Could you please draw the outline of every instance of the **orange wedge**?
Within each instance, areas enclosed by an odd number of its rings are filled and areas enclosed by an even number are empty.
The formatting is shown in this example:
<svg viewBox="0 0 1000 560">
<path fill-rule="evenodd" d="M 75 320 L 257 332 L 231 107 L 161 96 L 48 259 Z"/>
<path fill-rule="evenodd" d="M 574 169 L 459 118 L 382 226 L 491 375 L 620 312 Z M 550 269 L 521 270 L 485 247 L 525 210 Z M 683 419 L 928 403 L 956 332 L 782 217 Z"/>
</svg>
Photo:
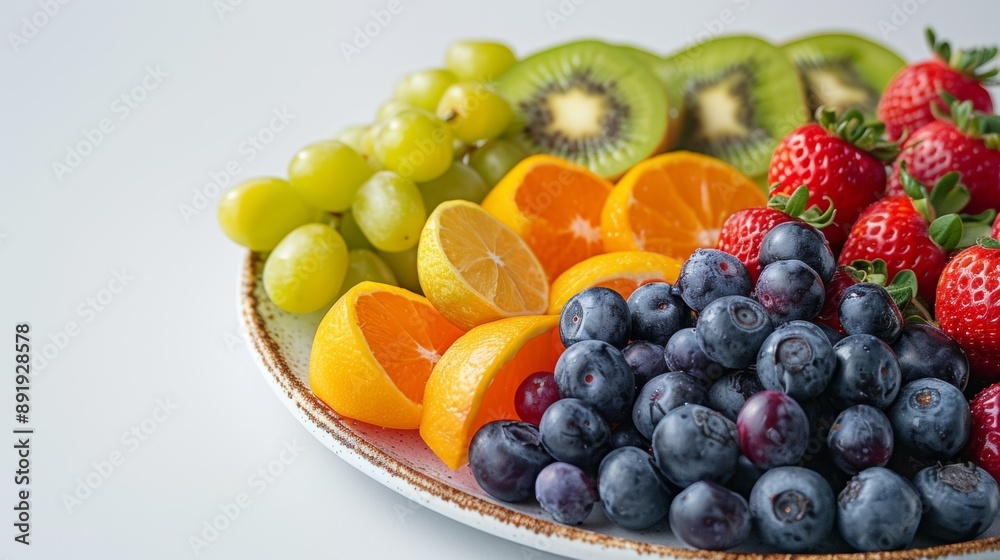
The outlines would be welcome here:
<svg viewBox="0 0 1000 560">
<path fill-rule="evenodd" d="M 443 316 L 463 330 L 494 320 L 515 316 L 544 314 L 548 304 L 548 283 L 542 266 L 525 242 L 508 227 L 474 203 L 458 200 L 441 203 L 429 217 L 421 234 L 417 255 L 417 267 L 420 284 L 426 297 Z"/>
<path fill-rule="evenodd" d="M 553 337 L 558 338 L 558 317 L 550 315 L 507 318 L 479 326 L 459 338 L 441 357 L 427 381 L 424 397 L 424 413 L 419 432 L 432 451 L 450 468 L 456 470 L 468 462 L 468 445 L 479 427 L 491 421 L 505 419 L 518 419 L 514 407 L 514 393 L 520 383 L 529 375 L 537 371 L 552 371 L 559 355 L 558 346 L 553 343 Z"/>
<path fill-rule="evenodd" d="M 604 205 L 601 222 L 602 237 L 606 251 L 652 251 L 685 260 L 698 248 L 715 247 L 724 220 L 737 210 L 766 205 L 766 197 L 756 183 L 725 162 L 702 154 L 681 151 L 660 155 L 636 165 L 619 180 Z"/>
<path fill-rule="evenodd" d="M 340 415 L 388 428 L 417 429 L 422 418 L 424 385 L 433 367 L 448 347 L 463 333 L 438 313 L 425 298 L 398 287 L 366 281 L 358 284 L 341 297 L 324 317 L 315 336 L 310 358 L 309 381 L 312 392 Z"/>
<path fill-rule="evenodd" d="M 557 157 L 542 154 L 528 157 L 511 169 L 482 202 L 482 207 L 514 231 L 524 240 L 541 262 L 550 281 L 572 265 L 604 251 L 599 228 L 604 202 L 612 189 L 612 184 L 583 167 Z"/>
<path fill-rule="evenodd" d="M 643 284 L 660 281 L 675 282 L 683 263 L 677 259 L 656 253 L 637 251 L 624 251 L 604 254 L 592 257 L 568 269 L 553 282 L 550 293 L 548 314 L 560 314 L 565 303 L 576 294 L 590 287 L 599 286 L 611 288 L 627 299 L 633 291 Z"/>
</svg>

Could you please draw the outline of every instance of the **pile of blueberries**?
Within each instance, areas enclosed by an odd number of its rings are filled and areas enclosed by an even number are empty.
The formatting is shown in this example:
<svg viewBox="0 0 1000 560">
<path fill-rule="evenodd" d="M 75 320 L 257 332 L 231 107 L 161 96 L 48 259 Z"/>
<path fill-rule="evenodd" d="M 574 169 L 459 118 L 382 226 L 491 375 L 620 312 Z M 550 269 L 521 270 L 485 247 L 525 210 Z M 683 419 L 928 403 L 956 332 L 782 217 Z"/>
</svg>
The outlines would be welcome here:
<svg viewBox="0 0 1000 560">
<path fill-rule="evenodd" d="M 793 222 L 777 226 L 764 237 L 759 254 L 762 271 L 754 286 L 745 264 L 721 250 L 697 250 L 682 267 L 675 286 L 662 282 L 643 285 L 625 301 L 617 292 L 597 286 L 578 293 L 563 307 L 559 329 L 565 350 L 552 373 L 538 372 L 521 383 L 514 400 L 520 420 L 489 422 L 474 435 L 469 452 L 471 470 L 482 489 L 502 501 L 519 502 L 535 499 L 558 523 L 582 524 L 598 501 L 609 519 L 627 528 L 645 531 L 667 518 L 674 534 L 688 546 L 719 551 L 742 545 L 753 536 L 766 547 L 785 552 L 819 551 L 846 545 L 863 552 L 907 548 L 918 532 L 947 543 L 971 539 L 990 528 L 1000 505 L 997 481 L 975 464 L 957 459 L 970 433 L 970 407 L 963 393 L 970 371 L 959 344 L 931 325 L 905 324 L 898 308 L 883 286 L 858 283 L 846 289 L 837 307 L 844 333 L 811 322 L 824 306 L 825 288 L 837 265 L 824 236 L 807 224 Z"/>
</svg>

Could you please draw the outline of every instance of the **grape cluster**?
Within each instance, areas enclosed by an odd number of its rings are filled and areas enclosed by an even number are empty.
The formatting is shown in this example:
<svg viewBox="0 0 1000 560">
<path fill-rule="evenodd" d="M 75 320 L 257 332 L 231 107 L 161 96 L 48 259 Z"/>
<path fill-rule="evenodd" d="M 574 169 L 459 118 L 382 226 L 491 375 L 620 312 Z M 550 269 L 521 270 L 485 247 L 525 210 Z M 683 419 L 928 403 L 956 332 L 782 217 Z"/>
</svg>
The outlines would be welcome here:
<svg viewBox="0 0 1000 560">
<path fill-rule="evenodd" d="M 285 311 L 303 313 L 326 309 L 351 286 L 368 279 L 421 292 L 416 272 L 416 246 L 426 218 L 440 202 L 457 199 L 481 202 L 503 175 L 528 154 L 502 137 L 514 117 L 510 105 L 494 89 L 492 83 L 517 60 L 509 47 L 499 43 L 466 41 L 453 44 L 446 53 L 445 68 L 420 71 L 404 76 L 396 85 L 393 97 L 379 108 L 375 124 L 348 127 L 333 138 L 306 145 L 291 159 L 286 178 L 261 178 L 244 181 L 225 194 L 218 209 L 221 228 L 232 240 L 253 251 L 267 254 L 264 270 L 264 286 L 272 301 Z"/>
<path fill-rule="evenodd" d="M 727 253 L 711 249 L 696 251 L 682 267 L 676 285 L 660 282 L 641 286 L 626 300 L 613 290 L 596 286 L 578 293 L 563 307 L 559 330 L 566 348 L 552 371 L 531 375 L 513 395 L 520 419 L 488 424 L 474 436 L 469 456 L 472 473 L 488 493 L 506 501 L 536 500 L 557 521 L 574 525 L 586 521 L 597 503 L 608 518 L 629 529 L 646 530 L 666 519 L 672 532 L 689 546 L 721 551 L 738 546 L 754 535 L 769 548 L 794 554 L 827 546 L 836 531 L 851 548 L 862 551 L 894 550 L 908 546 L 918 530 L 943 541 L 974 539 L 991 526 L 1000 506 L 1000 489 L 993 478 L 976 464 L 957 462 L 970 431 L 970 408 L 962 392 L 969 374 L 966 358 L 955 342 L 929 324 L 905 324 L 895 303 L 882 286 L 863 282 L 846 291 L 837 305 L 845 332 L 826 330 L 812 322 L 824 306 L 825 284 L 835 272 L 830 247 L 810 225 L 791 223 L 775 227 L 764 239 L 759 260 L 765 266 L 754 286 L 745 265 Z M 499 431 L 497 427 L 532 434 L 521 445 Z"/>
</svg>

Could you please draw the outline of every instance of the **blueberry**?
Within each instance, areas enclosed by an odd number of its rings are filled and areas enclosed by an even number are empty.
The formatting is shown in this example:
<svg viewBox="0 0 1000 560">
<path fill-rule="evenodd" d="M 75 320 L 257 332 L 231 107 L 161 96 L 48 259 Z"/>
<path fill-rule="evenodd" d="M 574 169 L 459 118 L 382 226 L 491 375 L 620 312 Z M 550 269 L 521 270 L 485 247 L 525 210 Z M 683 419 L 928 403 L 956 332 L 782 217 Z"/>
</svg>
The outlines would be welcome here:
<svg viewBox="0 0 1000 560">
<path fill-rule="evenodd" d="M 823 306 L 825 295 L 825 288 L 818 274 L 803 262 L 798 260 L 785 260 L 772 263 L 763 269 L 758 279 L 755 290 L 756 297 L 768 312 L 776 324 L 797 320 L 810 320 L 817 316 Z"/>
<path fill-rule="evenodd" d="M 638 530 L 649 528 L 667 515 L 672 495 L 672 491 L 656 467 L 651 456 L 641 449 L 634 447 L 624 447 L 611 452 L 602 462 L 599 469 L 598 486 L 598 494 L 607 517 L 619 525 L 629 529 Z"/>
<path fill-rule="evenodd" d="M 714 383 L 709 390 L 707 403 L 709 407 L 721 413 L 735 423 L 739 411 L 748 398 L 764 389 L 754 370 L 739 370 L 727 374 Z"/>
<path fill-rule="evenodd" d="M 855 404 L 868 404 L 884 410 L 896 399 L 901 383 L 901 376 L 897 360 L 890 347 L 880 339 L 868 334 L 856 334 L 845 337 L 833 347 L 837 362 L 829 387 L 828 393 L 842 409 Z"/>
<path fill-rule="evenodd" d="M 611 450 L 611 437 L 608 425 L 595 408 L 583 400 L 572 398 L 563 398 L 550 406 L 543 415 L 539 428 L 542 444 L 549 454 L 558 461 L 569 463 L 588 469 L 596 467 L 607 453 Z"/>
<path fill-rule="evenodd" d="M 749 398 L 739 413 L 736 421 L 741 451 L 756 465 L 763 468 L 770 468 L 795 464 L 802 459 L 809 441 L 809 421 L 801 406 L 793 399 L 784 393 L 764 390 Z"/>
<path fill-rule="evenodd" d="M 749 538 L 752 527 L 748 504 L 744 498 L 716 483 L 708 481 L 698 481 L 679 493 L 670 506 L 669 515 L 669 522 L 674 535 L 687 545 L 706 550 L 724 550 L 738 546 Z"/>
<path fill-rule="evenodd" d="M 757 355 L 756 368 L 757 374 L 764 388 L 783 392 L 800 401 L 815 398 L 825 390 L 833 374 L 837 361 L 829 340 L 816 325 L 805 321 L 793 321 L 778 328 L 766 338 Z"/>
<path fill-rule="evenodd" d="M 690 310 L 678 293 L 668 282 L 655 282 L 640 286 L 628 297 L 627 304 L 632 318 L 631 335 L 632 340 L 645 340 L 661 346 L 665 345 L 672 335 L 681 328 L 689 327 L 693 318 Z"/>
<path fill-rule="evenodd" d="M 648 438 L 643 436 L 634 425 L 630 418 L 620 423 L 611 431 L 611 444 L 613 449 L 625 447 L 636 447 L 646 450 L 651 454 L 651 444 Z"/>
<path fill-rule="evenodd" d="M 824 235 L 811 225 L 803 222 L 787 222 L 776 226 L 763 236 L 761 242 L 759 256 L 759 265 L 763 268 L 775 262 L 789 260 L 800 260 L 816 272 L 824 283 L 829 281 L 836 269 L 836 260 L 832 250 Z"/>
<path fill-rule="evenodd" d="M 697 249 L 683 265 L 678 276 L 677 285 L 683 300 L 689 308 L 699 313 L 711 302 L 721 297 L 734 295 L 749 296 L 752 288 L 752 281 L 748 270 L 744 264 L 732 255 L 716 249 Z"/>
<path fill-rule="evenodd" d="M 726 486 L 730 489 L 748 499 L 752 490 L 756 483 L 767 470 L 754 465 L 747 457 L 741 454 L 738 460 L 732 477 L 727 481 Z"/>
<path fill-rule="evenodd" d="M 812 323 L 821 329 L 824 334 L 828 339 L 832 345 L 834 345 L 844 338 L 844 335 L 840 332 L 825 324 L 819 323 Z"/>
<path fill-rule="evenodd" d="M 687 403 L 702 404 L 707 400 L 707 392 L 690 376 L 680 372 L 669 372 L 653 378 L 647 383 L 640 392 L 635 402 L 632 413 L 632 421 L 640 433 L 647 438 L 651 437 L 656 426 L 668 412 Z"/>
<path fill-rule="evenodd" d="M 626 345 L 630 337 L 631 319 L 628 306 L 622 296 L 615 291 L 604 287 L 593 287 L 582 291 L 571 298 L 564 306 L 560 316 L 559 331 L 562 342 L 567 347 L 584 340 L 600 340 L 620 349 Z"/>
<path fill-rule="evenodd" d="M 636 391 L 640 389 L 652 378 L 665 372 L 670 371 L 665 363 L 663 346 L 642 340 L 635 340 L 625 347 L 623 354 L 625 360 L 631 368 L 634 374 Z"/>
<path fill-rule="evenodd" d="M 765 309 L 757 302 L 747 297 L 739 296 L 727 296 L 715 300 L 704 309 L 698 317 L 695 332 L 699 345 L 707 357 L 727 368 L 743 368 L 754 365 L 758 351 L 766 338 L 773 330 L 773 325 Z"/>
<path fill-rule="evenodd" d="M 827 539 L 832 531 L 836 513 L 834 495 L 830 486 L 819 474 L 802 467 L 787 466 L 775 468 L 764 473 L 751 492 L 749 506 L 752 520 L 757 533 L 765 543 L 783 552 L 806 552 L 816 548 Z"/>
<path fill-rule="evenodd" d="M 911 543 L 920 523 L 922 512 L 920 498 L 908 480 L 890 470 L 880 467 L 873 467 L 863 471 L 849 481 L 838 497 L 838 508 L 837 523 L 840 533 L 850 546 L 860 551 L 885 551 L 902 549 Z"/>
<path fill-rule="evenodd" d="M 554 369 L 554 377 L 560 396 L 582 399 L 593 405 L 609 423 L 617 423 L 626 417 L 630 411 L 635 391 L 635 379 L 632 369 L 620 351 L 610 344 L 596 340 L 587 340 L 576 343 L 565 350 L 559 358 Z"/>
<path fill-rule="evenodd" d="M 706 389 L 710 386 L 725 373 L 726 368 L 708 358 L 698 343 L 694 328 L 686 328 L 680 330 L 672 337 L 664 348 L 664 358 L 669 371 L 681 371 L 692 376 Z"/>
<path fill-rule="evenodd" d="M 969 364 L 966 354 L 955 340 L 940 330 L 927 324 L 906 324 L 899 338 L 891 346 L 897 358 L 904 383 L 923 378 L 932 377 L 941 379 L 964 391 L 969 379 Z"/>
<path fill-rule="evenodd" d="M 878 409 L 868 405 L 856 405 L 842 411 L 836 418 L 830 430 L 827 440 L 831 461 L 840 469 L 850 475 L 855 475 L 868 468 L 885 466 L 891 458 L 894 446 L 893 430 L 888 418 Z"/>
<path fill-rule="evenodd" d="M 558 522 L 569 525 L 581 524 L 589 515 L 597 498 L 593 485 L 585 473 L 579 467 L 563 462 L 554 462 L 542 469 L 535 482 L 535 496 L 543 510 L 550 514 Z"/>
<path fill-rule="evenodd" d="M 972 463 L 938 465 L 925 468 L 915 476 L 913 482 L 923 504 L 921 528 L 924 533 L 948 542 L 971 540 L 985 532 L 992 524 L 1000 507 L 1000 489 L 992 476 Z"/>
<path fill-rule="evenodd" d="M 964 446 L 970 434 L 971 426 L 970 406 L 961 392 L 955 387 L 937 378 L 924 378 L 906 384 L 899 393 L 899 397 L 889 410 L 888 415 L 897 441 L 902 444 L 916 456 L 921 458 L 945 460 L 956 455 Z"/>
<path fill-rule="evenodd" d="M 844 292 L 838 305 L 838 313 L 843 329 L 848 335 L 857 334 L 868 334 L 873 335 L 889 343 L 893 343 L 900 336 L 903 326 L 903 316 L 895 303 L 884 287 L 871 283 L 859 283 L 847 288 Z"/>
<path fill-rule="evenodd" d="M 740 454 L 736 425 L 716 411 L 697 404 L 688 404 L 670 411 L 656 427 L 653 433 L 652 446 L 656 463 L 668 480 L 681 487 L 685 487 L 699 480 L 711 480 L 722 483 L 732 476 Z"/>
<path fill-rule="evenodd" d="M 533 496 L 535 479 L 542 468 L 553 461 L 542 445 L 538 429 L 534 425 L 516 421 L 495 421 L 483 425 L 472 438 L 469 449 L 469 462 L 472 473 L 481 488 L 495 498 L 508 502 L 519 502 L 527 500 Z"/>
</svg>

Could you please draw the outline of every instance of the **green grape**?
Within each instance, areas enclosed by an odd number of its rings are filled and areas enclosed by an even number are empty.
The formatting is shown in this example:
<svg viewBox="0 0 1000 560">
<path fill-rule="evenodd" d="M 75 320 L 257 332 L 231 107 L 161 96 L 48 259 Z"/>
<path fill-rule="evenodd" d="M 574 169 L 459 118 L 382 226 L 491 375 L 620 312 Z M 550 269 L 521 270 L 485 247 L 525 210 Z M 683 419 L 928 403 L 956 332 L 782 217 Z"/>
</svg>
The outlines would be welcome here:
<svg viewBox="0 0 1000 560">
<path fill-rule="evenodd" d="M 358 225 L 352 213 L 348 211 L 341 214 L 339 227 L 339 231 L 350 249 L 374 249 L 374 247 L 366 237 Z"/>
<path fill-rule="evenodd" d="M 459 199 L 466 200 L 476 203 L 481 203 L 491 189 L 474 169 L 468 166 L 456 161 L 445 174 L 431 181 L 418 185 L 426 209 L 429 214 L 442 202 Z"/>
<path fill-rule="evenodd" d="M 302 225 L 315 221 L 320 217 L 319 213 L 299 197 L 287 181 L 277 178 L 255 178 L 240 183 L 225 194 L 220 201 L 217 218 L 224 233 L 235 242 L 254 251 L 268 251 L 274 248 L 289 232 Z"/>
<path fill-rule="evenodd" d="M 503 133 L 511 123 L 513 115 L 510 105 L 500 96 L 485 84 L 480 82 L 461 82 L 450 86 L 443 95 L 437 109 L 437 116 L 450 126 L 455 137 L 469 144 L 494 138 Z"/>
<path fill-rule="evenodd" d="M 514 166 L 529 155 L 521 148 L 512 142 L 502 139 L 493 139 L 472 151 L 468 158 L 468 164 L 479 173 L 482 178 L 492 187 L 496 185 Z"/>
<path fill-rule="evenodd" d="M 422 289 L 419 283 L 417 268 L 417 248 L 416 246 L 408 250 L 400 252 L 391 252 L 377 251 L 378 254 L 389 267 L 397 280 L 399 286 L 417 294 L 423 294 Z"/>
<path fill-rule="evenodd" d="M 368 158 L 370 162 L 378 160 L 375 150 L 375 141 L 379 132 L 381 129 L 381 123 L 376 123 L 366 128 L 366 129 L 362 135 L 361 142 L 362 151 L 358 152 Z"/>
<path fill-rule="evenodd" d="M 465 143 L 457 138 L 453 140 L 453 160 L 462 160 L 472 150 L 473 146 Z"/>
<path fill-rule="evenodd" d="M 430 113 L 417 109 L 407 109 L 381 124 L 375 140 L 375 151 L 376 155 L 385 168 L 413 181 L 424 182 L 438 177 L 448 169 L 453 159 L 453 137 L 450 127 Z"/>
<path fill-rule="evenodd" d="M 365 158 L 345 144 L 334 140 L 329 140 L 311 144 L 299 151 L 290 163 L 288 173 L 292 187 L 302 198 L 315 207 L 332 212 L 342 212 L 350 207 L 355 192 L 373 173 Z"/>
<path fill-rule="evenodd" d="M 338 299 L 351 288 L 363 281 L 371 281 L 396 286 L 398 283 L 390 267 L 375 253 L 366 249 L 353 249 L 349 251 L 347 272 L 339 293 L 335 298 Z"/>
<path fill-rule="evenodd" d="M 400 112 L 406 109 L 412 108 L 412 106 L 398 99 L 390 99 L 381 105 L 377 113 L 376 120 L 380 122 L 390 119 Z"/>
<path fill-rule="evenodd" d="M 503 72 L 516 62 L 516 57 L 509 47 L 501 43 L 494 42 L 460 41 L 451 45 L 446 52 L 446 67 L 461 81 L 496 81 Z"/>
<path fill-rule="evenodd" d="M 364 133 L 368 128 L 368 126 L 362 125 L 352 125 L 342 130 L 336 135 L 334 139 L 347 145 L 359 153 L 364 153 L 363 140 Z"/>
<path fill-rule="evenodd" d="M 411 106 L 433 112 L 436 108 L 443 92 L 452 84 L 457 81 L 456 77 L 452 72 L 442 69 L 432 69 L 412 73 L 405 76 L 395 85 L 395 97 L 402 102 Z"/>
<path fill-rule="evenodd" d="M 264 287 L 270 298 L 280 308 L 291 313 L 306 313 L 318 310 L 329 304 L 339 292 L 347 271 L 348 263 L 348 250 L 343 238 L 335 230 L 324 224 L 307 224 L 292 231 L 277 245 L 267 258 L 263 273 Z"/>
<path fill-rule="evenodd" d="M 378 250 L 397 252 L 412 248 L 416 245 L 427 216 L 419 190 L 413 181 L 388 171 L 382 171 L 377 173 L 357 191 L 351 213 L 364 235 Z"/>
</svg>

